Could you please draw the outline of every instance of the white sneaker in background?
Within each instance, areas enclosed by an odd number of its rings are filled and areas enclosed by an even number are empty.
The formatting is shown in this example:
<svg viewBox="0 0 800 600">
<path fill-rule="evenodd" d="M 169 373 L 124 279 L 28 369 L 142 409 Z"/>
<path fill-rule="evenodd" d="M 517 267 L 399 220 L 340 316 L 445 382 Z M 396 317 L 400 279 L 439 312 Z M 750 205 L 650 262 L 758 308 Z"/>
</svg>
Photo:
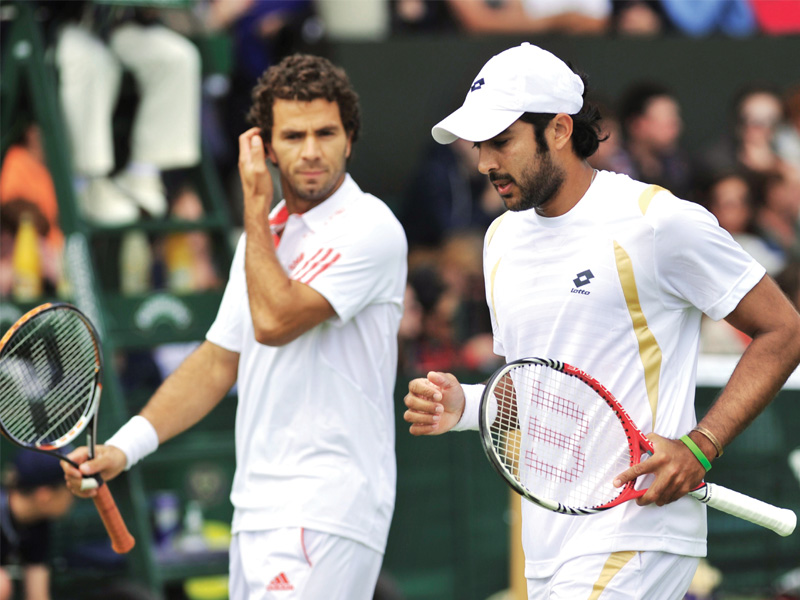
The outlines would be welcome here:
<svg viewBox="0 0 800 600">
<path fill-rule="evenodd" d="M 153 217 L 160 218 L 166 215 L 168 207 L 164 186 L 160 174 L 142 174 L 125 171 L 114 178 L 114 182 L 126 193 L 146 212 Z"/>
<path fill-rule="evenodd" d="M 111 180 L 105 177 L 89 179 L 78 194 L 78 199 L 83 214 L 86 219 L 96 224 L 105 225 L 123 225 L 135 222 L 140 218 L 140 210 L 136 203 Z"/>
</svg>

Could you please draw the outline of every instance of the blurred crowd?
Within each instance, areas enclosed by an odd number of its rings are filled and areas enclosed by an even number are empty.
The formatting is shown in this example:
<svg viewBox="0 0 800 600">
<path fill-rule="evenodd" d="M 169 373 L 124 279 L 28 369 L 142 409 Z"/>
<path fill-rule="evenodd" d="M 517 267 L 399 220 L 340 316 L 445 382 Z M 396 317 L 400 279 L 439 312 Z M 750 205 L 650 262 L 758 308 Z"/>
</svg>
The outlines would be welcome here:
<svg viewBox="0 0 800 600">
<path fill-rule="evenodd" d="M 244 120 L 254 82 L 267 67 L 296 50 L 325 54 L 327 43 L 339 40 L 377 41 L 425 33 L 582 35 L 587 36 L 780 36 L 800 33 L 800 2 L 773 0 L 350 0 L 178 0 L 155 7 L 142 3 L 56 2 L 40 0 L 35 5 L 58 76 L 59 96 L 71 155 L 75 193 L 83 218 L 101 225 L 126 225 L 142 219 L 201 219 L 205 208 L 188 174 L 207 152 L 219 174 L 235 224 L 241 224 L 237 135 L 249 126 Z M 595 168 L 619 172 L 665 187 L 678 196 L 704 205 L 800 304 L 800 78 L 781 87 L 747 86 L 729 99 L 729 126 L 705 148 L 688 152 L 681 144 L 681 99 L 659 80 L 636 82 L 616 98 L 592 98 L 601 107 L 606 140 L 591 161 Z M 490 373 L 500 360 L 492 353 L 491 326 L 484 296 L 482 266 L 482 233 L 505 208 L 487 179 L 477 172 L 477 154 L 468 142 L 431 146 L 419 160 L 397 213 L 409 236 L 409 281 L 401 333 L 400 367 L 406 375 L 434 369 Z M 0 295 L 24 302 L 42 295 L 69 295 L 62 260 L 64 242 L 54 187 L 49 179 L 39 126 L 30 115 L 17 120 L 13 132 L 4 132 L 4 149 L 11 139 L 0 174 Z M 226 274 L 216 271 L 207 237 L 201 232 L 156 235 L 130 231 L 116 248 L 121 292 L 135 294 L 163 288 L 178 293 L 219 289 Z M 713 353 L 740 353 L 749 341 L 720 321 L 703 327 L 702 350 Z"/>
</svg>

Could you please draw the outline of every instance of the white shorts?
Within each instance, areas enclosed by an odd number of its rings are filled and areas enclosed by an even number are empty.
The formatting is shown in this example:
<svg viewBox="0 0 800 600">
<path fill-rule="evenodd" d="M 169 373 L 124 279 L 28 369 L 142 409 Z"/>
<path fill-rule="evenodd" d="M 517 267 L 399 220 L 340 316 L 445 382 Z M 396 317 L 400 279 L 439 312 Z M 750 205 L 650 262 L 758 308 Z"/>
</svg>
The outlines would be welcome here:
<svg viewBox="0 0 800 600">
<path fill-rule="evenodd" d="M 372 600 L 383 557 L 381 553 L 350 539 L 306 529 L 296 527 L 259 531 L 239 532 L 233 536 L 230 547 L 229 586 L 230 600 Z"/>
<path fill-rule="evenodd" d="M 700 558 L 650 551 L 631 551 L 590 555 L 567 561 L 549 578 L 527 579 L 527 593 L 530 600 L 681 600 L 688 589 L 699 562 Z"/>
</svg>

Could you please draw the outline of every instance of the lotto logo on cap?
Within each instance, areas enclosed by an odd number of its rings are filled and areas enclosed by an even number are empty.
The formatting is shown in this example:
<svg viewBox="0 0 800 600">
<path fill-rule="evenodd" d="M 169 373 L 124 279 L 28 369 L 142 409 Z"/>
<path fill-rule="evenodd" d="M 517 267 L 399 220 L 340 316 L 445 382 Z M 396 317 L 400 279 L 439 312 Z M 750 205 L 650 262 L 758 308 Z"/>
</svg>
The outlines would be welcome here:
<svg viewBox="0 0 800 600">
<path fill-rule="evenodd" d="M 549 52 L 527 42 L 507 50 L 491 58 L 480 71 L 471 85 L 462 107 L 437 124 L 432 130 L 432 136 L 438 143 L 449 144 L 459 138 L 475 142 L 484 141 L 498 135 L 525 113 L 558 113 L 577 114 L 583 105 L 583 81 L 564 62 Z"/>
</svg>

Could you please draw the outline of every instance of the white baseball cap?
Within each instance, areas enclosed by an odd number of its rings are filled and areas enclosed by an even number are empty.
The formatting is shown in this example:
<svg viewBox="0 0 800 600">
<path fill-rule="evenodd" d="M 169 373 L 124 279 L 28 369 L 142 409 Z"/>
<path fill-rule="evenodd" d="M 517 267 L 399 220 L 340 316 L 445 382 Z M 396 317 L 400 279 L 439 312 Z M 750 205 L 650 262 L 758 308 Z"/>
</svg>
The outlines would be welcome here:
<svg viewBox="0 0 800 600">
<path fill-rule="evenodd" d="M 501 133 L 526 112 L 539 113 L 566 113 L 571 115 L 578 113 L 583 105 L 584 86 L 581 79 L 568 65 L 551 53 L 525 41 L 519 46 L 504 51 L 492 57 L 483 67 L 473 82 L 462 106 L 432 128 L 432 136 L 439 144 L 449 144 L 460 138 L 475 142 L 485 141 Z"/>
</svg>

